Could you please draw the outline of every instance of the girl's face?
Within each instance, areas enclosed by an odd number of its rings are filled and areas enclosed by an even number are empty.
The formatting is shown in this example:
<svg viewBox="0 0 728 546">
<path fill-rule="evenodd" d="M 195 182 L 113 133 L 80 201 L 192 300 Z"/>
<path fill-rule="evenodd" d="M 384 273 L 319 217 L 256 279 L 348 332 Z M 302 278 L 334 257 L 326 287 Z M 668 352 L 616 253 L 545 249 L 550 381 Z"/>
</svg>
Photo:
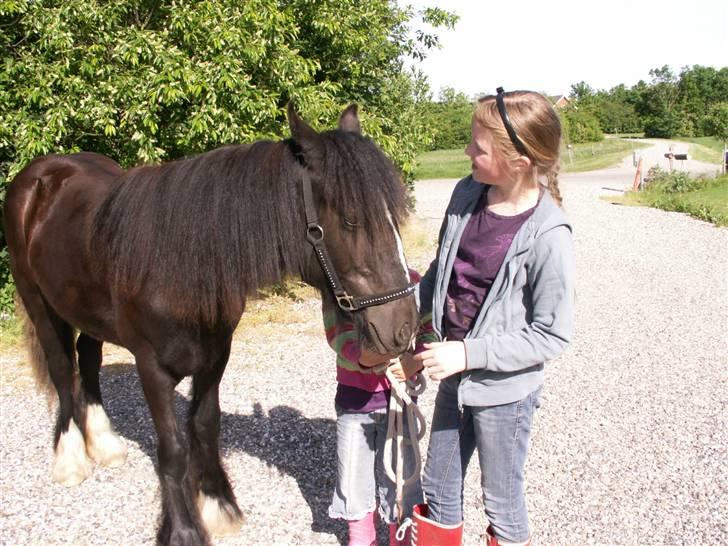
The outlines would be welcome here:
<svg viewBox="0 0 728 546">
<path fill-rule="evenodd" d="M 466 155 L 470 157 L 472 164 L 472 175 L 474 180 L 480 183 L 485 183 L 497 185 L 508 180 L 508 176 L 502 165 L 497 151 L 493 145 L 491 136 L 489 131 L 473 120 L 471 127 L 471 140 L 465 150 Z"/>
</svg>

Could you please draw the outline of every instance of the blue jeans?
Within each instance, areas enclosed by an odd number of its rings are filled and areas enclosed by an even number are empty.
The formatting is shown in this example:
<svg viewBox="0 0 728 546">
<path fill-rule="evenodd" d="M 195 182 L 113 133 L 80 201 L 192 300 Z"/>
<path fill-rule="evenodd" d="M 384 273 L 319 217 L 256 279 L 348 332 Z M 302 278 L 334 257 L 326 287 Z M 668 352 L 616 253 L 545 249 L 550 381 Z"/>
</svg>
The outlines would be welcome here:
<svg viewBox="0 0 728 546">
<path fill-rule="evenodd" d="M 386 408 L 368 413 L 354 413 L 345 411 L 337 406 L 337 482 L 329 512 L 330 517 L 357 521 L 376 508 L 376 501 L 379 500 L 379 514 L 386 523 L 396 522 L 396 486 L 386 475 L 383 464 L 384 443 L 386 439 L 388 419 L 388 412 Z M 403 517 L 410 517 L 414 504 L 423 502 L 421 484 L 419 478 L 403 490 Z M 410 476 L 414 468 L 414 460 L 411 446 L 404 445 L 404 477 Z M 405 425 L 405 438 L 407 429 Z"/>
<path fill-rule="evenodd" d="M 457 524 L 463 520 L 463 492 L 465 472 L 472 455 L 477 447 L 482 479 L 481 483 L 486 515 L 497 538 L 512 542 L 527 541 L 530 535 L 524 489 L 524 469 L 534 412 L 539 405 L 541 387 L 519 401 L 497 406 L 464 406 L 461 414 L 458 406 L 457 389 L 460 376 L 455 376 L 441 382 L 436 398 L 430 441 L 423 479 L 423 488 L 429 508 L 430 518 L 444 524 Z"/>
</svg>

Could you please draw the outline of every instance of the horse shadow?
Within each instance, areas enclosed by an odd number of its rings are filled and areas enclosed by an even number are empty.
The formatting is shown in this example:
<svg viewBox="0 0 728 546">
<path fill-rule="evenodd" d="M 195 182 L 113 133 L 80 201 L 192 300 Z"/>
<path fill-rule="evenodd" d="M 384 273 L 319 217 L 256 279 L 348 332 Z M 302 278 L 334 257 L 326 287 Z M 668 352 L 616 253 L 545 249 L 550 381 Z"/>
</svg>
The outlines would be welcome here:
<svg viewBox="0 0 728 546">
<path fill-rule="evenodd" d="M 282 473 L 294 478 L 312 514 L 311 531 L 335 535 L 341 544 L 345 543 L 347 525 L 345 521 L 328 517 L 328 507 L 336 480 L 336 423 L 334 419 L 305 417 L 297 408 L 282 405 L 271 408 L 266 415 L 261 405 L 256 402 L 250 414 L 221 413 L 220 445 L 224 460 L 226 452 L 241 451 L 258 459 Z M 129 441 L 134 443 L 156 463 L 156 449 L 157 437 L 136 370 L 133 364 L 115 364 L 101 368 L 101 381 L 104 394 L 104 406 L 116 431 Z M 190 400 L 176 392 L 175 400 L 176 412 L 182 424 Z"/>
</svg>

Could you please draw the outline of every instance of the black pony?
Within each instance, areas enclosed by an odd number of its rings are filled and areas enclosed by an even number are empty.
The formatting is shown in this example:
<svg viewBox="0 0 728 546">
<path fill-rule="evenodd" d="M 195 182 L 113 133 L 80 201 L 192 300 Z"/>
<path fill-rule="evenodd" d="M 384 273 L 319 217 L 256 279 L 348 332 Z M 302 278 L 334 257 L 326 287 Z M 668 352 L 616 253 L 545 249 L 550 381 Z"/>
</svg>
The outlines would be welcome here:
<svg viewBox="0 0 728 546">
<path fill-rule="evenodd" d="M 257 289 L 295 274 L 320 290 L 326 302 L 354 315 L 362 345 L 383 355 L 400 354 L 410 345 L 419 321 L 397 229 L 405 212 L 405 192 L 392 164 L 370 140 L 361 136 L 355 104 L 340 114 L 339 129 L 317 134 L 288 107 L 292 139 L 224 147 L 204 154 L 158 166 L 143 166 L 125 172 L 109 158 L 93 153 L 42 156 L 23 169 L 8 188 L 4 214 L 11 269 L 27 315 L 35 376 L 39 383 L 58 391 L 59 409 L 54 441 L 53 479 L 67 486 L 78 484 L 92 473 L 92 461 L 111 466 L 124 464 L 127 449 L 111 427 L 102 405 L 99 378 L 103 341 L 125 346 L 133 353 L 158 437 L 158 470 L 162 494 L 162 517 L 157 540 L 164 544 L 206 544 L 208 533 L 234 533 L 243 519 L 220 459 L 218 443 L 220 422 L 218 386 L 229 357 L 232 335 L 249 297 Z M 174 412 L 174 388 L 184 376 L 192 376 L 192 399 L 185 435 Z"/>
</svg>

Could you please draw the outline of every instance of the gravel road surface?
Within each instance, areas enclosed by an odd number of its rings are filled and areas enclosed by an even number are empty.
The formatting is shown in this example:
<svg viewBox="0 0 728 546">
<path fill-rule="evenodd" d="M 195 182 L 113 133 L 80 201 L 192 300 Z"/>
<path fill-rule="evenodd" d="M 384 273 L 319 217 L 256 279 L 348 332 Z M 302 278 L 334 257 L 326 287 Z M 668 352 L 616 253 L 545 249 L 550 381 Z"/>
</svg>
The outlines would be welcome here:
<svg viewBox="0 0 728 546">
<path fill-rule="evenodd" d="M 727 404 L 728 400 L 728 231 L 677 213 L 614 205 L 603 199 L 632 186 L 634 170 L 630 156 L 621 167 L 594 172 L 562 175 L 563 204 L 574 225 L 578 269 L 576 334 L 568 353 L 548 364 L 542 408 L 537 414 L 527 472 L 527 491 L 535 546 L 728 544 Z M 318 302 L 294 304 L 303 321 L 257 335 L 242 333 L 235 340 L 232 357 L 222 383 L 222 449 L 237 498 L 248 520 L 237 536 L 213 540 L 216 545 L 292 545 L 345 544 L 345 524 L 326 516 L 335 477 L 334 357 L 323 339 Z M 126 466 L 114 469 L 96 467 L 93 475 L 78 487 L 65 488 L 50 480 L 52 414 L 44 397 L 35 393 L 21 351 L 0 354 L 0 543 L 5 544 L 153 545 L 161 498 L 154 469 L 156 438 L 130 353 L 107 345 L 101 384 L 111 421 L 130 449 Z M 454 180 L 417 182 L 418 220 L 433 244 Z M 486 523 L 481 507 L 478 467 L 472 464 L 466 482 L 465 545 L 482 544 Z M 647 163 L 668 166 L 663 156 L 669 143 L 662 141 L 643 153 Z M 420 403 L 429 419 L 437 385 L 431 382 Z M 714 171 L 717 167 L 688 160 L 679 167 L 694 172 Z M 186 411 L 188 382 L 178 387 L 178 411 Z M 424 268 L 431 255 L 410 257 L 415 266 Z"/>
</svg>

